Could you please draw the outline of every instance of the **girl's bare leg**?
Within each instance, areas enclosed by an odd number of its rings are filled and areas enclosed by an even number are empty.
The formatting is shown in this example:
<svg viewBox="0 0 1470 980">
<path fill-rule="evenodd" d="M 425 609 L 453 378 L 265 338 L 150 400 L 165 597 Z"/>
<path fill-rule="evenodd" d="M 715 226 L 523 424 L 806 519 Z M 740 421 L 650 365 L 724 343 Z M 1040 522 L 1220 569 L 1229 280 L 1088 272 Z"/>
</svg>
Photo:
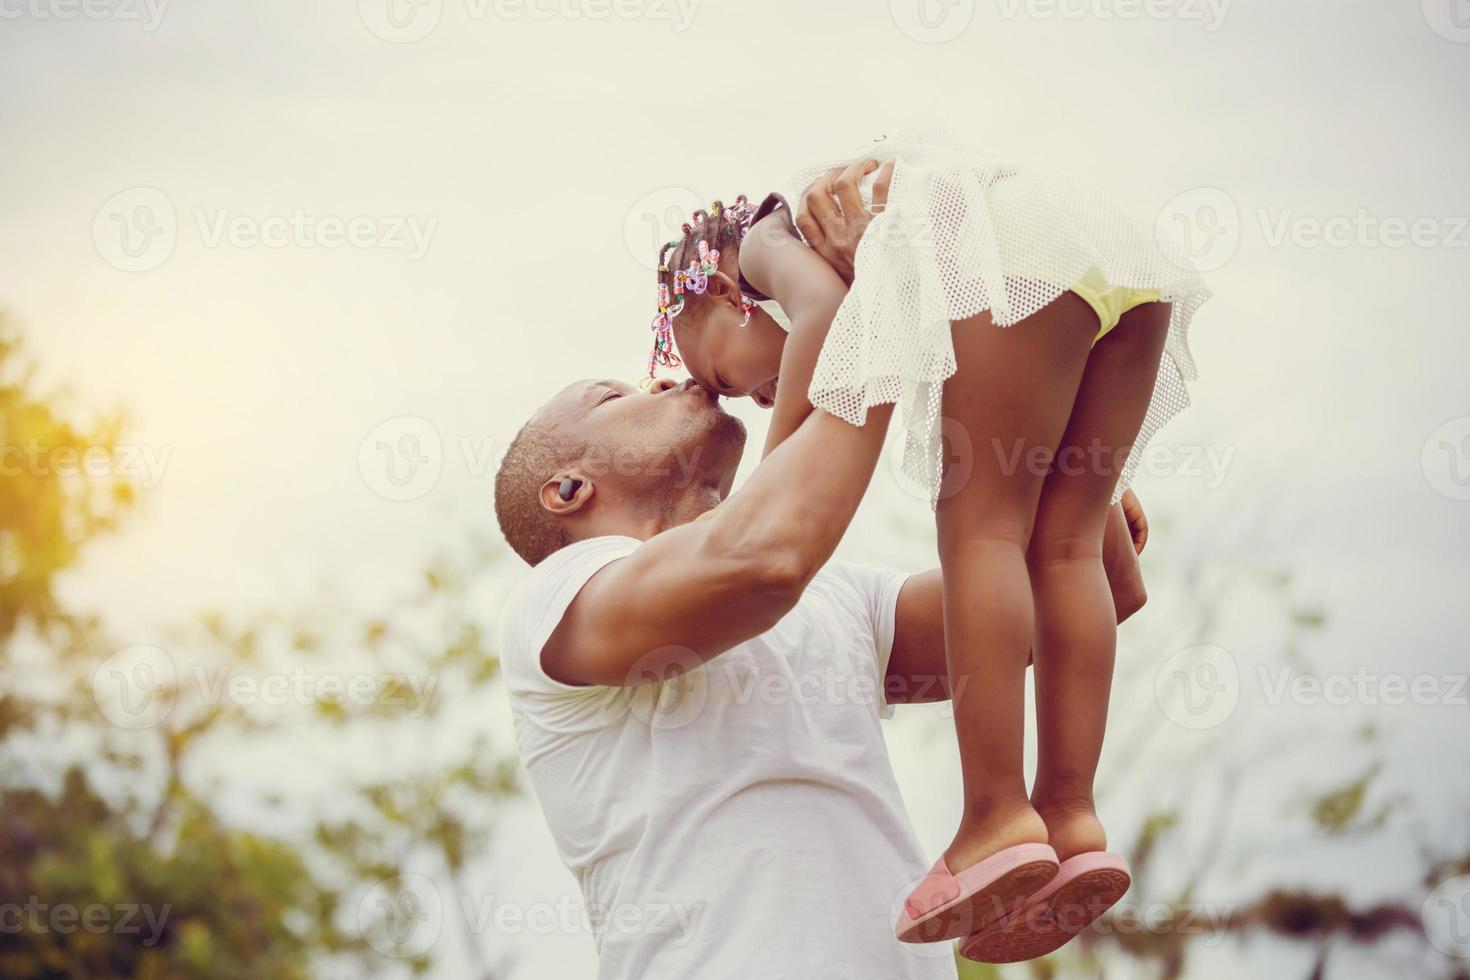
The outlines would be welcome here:
<svg viewBox="0 0 1470 980">
<path fill-rule="evenodd" d="M 1054 466 L 1043 487 L 1028 553 L 1031 587 L 1036 606 L 1035 675 L 1037 699 L 1039 764 L 1032 800 L 1048 827 L 1050 842 L 1060 859 L 1106 848 L 1106 837 L 1093 806 L 1093 782 L 1104 737 L 1116 642 L 1115 610 L 1102 560 L 1102 541 L 1112 493 L 1147 410 L 1169 325 L 1170 306 L 1152 302 L 1126 313 L 1118 326 L 1098 343 L 1088 360 Z"/>
<path fill-rule="evenodd" d="M 970 444 L 949 446 L 946 479 L 936 516 L 944 586 L 945 642 L 963 777 L 965 808 L 960 828 L 945 857 L 952 871 L 962 870 L 1012 844 L 1047 841 L 1047 827 L 1028 798 L 1023 769 L 1025 667 L 1033 639 L 1034 611 L 1026 557 L 1050 455 L 1064 435 L 1098 321 L 1085 302 L 1068 292 L 1034 315 L 1010 328 L 997 328 L 987 313 L 952 325 L 958 371 L 943 387 L 943 413 Z"/>
</svg>

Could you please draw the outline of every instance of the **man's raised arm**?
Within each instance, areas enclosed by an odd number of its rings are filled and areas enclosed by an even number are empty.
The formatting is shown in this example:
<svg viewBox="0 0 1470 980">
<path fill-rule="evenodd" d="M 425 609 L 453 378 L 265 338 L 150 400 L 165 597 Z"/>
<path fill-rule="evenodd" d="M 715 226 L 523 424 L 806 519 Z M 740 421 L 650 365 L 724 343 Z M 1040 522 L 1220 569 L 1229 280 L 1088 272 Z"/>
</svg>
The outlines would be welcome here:
<svg viewBox="0 0 1470 980">
<path fill-rule="evenodd" d="M 813 412 L 793 435 L 763 461 L 743 487 L 706 518 L 656 534 L 626 558 L 610 563 L 585 584 L 541 652 L 543 669 L 557 681 L 585 685 L 630 685 L 657 679 L 677 664 L 687 667 L 709 659 L 770 628 L 795 605 L 810 580 L 829 559 L 865 493 L 881 450 L 892 410 L 891 405 L 870 410 L 865 427 L 857 428 L 823 412 Z"/>
</svg>

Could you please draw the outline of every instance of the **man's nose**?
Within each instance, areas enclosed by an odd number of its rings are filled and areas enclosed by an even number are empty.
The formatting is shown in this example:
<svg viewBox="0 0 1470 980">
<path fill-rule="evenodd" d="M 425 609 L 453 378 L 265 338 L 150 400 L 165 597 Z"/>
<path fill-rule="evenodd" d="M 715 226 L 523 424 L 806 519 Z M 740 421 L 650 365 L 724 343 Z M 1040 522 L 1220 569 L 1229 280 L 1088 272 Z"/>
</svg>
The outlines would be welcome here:
<svg viewBox="0 0 1470 980">
<path fill-rule="evenodd" d="M 678 383 L 672 379 L 666 378 L 660 378 L 654 380 L 648 388 L 649 393 L 654 394 L 658 394 L 673 388 L 678 387 Z"/>
</svg>

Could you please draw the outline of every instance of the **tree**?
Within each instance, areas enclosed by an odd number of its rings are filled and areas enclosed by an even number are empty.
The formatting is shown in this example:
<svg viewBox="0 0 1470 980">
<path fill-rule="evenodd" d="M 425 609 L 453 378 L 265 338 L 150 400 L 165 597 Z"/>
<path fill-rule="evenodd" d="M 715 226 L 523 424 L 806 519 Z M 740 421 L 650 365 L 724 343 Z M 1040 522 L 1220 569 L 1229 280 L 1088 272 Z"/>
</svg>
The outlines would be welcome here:
<svg viewBox="0 0 1470 980">
<path fill-rule="evenodd" d="M 332 814 L 318 814 L 312 832 L 292 841 L 236 824 L 217 811 L 204 757 L 247 751 L 257 735 L 295 732 L 305 741 L 330 733 L 359 740 L 416 738 L 470 700 L 493 696 L 499 666 L 471 601 L 471 587 L 499 558 L 484 546 L 432 567 L 389 612 L 365 616 L 332 599 L 287 613 L 205 614 L 192 624 L 166 630 L 168 647 L 150 648 L 144 663 L 108 640 L 105 623 L 60 601 L 56 583 L 82 560 L 88 543 L 121 527 L 136 500 L 133 485 L 112 466 L 126 422 L 118 413 L 84 426 L 68 419 L 66 394 L 40 391 L 17 334 L 0 319 L 0 410 L 4 428 L 0 478 L 0 861 L 0 977 L 288 978 L 309 976 L 335 965 L 354 976 L 424 971 L 435 961 L 433 944 L 404 945 L 400 907 L 358 900 L 364 891 L 392 889 L 408 868 L 425 868 L 453 892 L 467 889 L 467 868 L 490 847 L 499 810 L 519 791 L 510 759 L 483 730 L 452 755 L 395 776 L 386 774 L 345 787 Z M 319 683 L 281 704 L 240 697 L 227 682 L 280 675 L 282 662 Z M 485 980 L 508 976 L 509 958 L 467 935 L 477 975 Z M 138 683 L 147 715 L 125 715 L 103 692 L 114 674 L 125 684 Z M 346 699 L 320 682 L 345 668 L 375 680 L 368 698 Z"/>
</svg>

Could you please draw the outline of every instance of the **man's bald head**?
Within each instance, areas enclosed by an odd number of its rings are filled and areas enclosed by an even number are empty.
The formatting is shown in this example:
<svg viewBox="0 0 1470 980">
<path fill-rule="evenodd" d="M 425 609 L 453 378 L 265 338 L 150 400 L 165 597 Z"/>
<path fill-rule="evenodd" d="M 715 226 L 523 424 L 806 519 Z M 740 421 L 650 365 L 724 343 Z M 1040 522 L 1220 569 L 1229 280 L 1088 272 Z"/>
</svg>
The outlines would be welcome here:
<svg viewBox="0 0 1470 980">
<path fill-rule="evenodd" d="M 495 478 L 495 509 L 501 530 L 514 551 L 533 566 L 572 541 L 602 533 L 631 533 L 634 527 L 657 526 L 661 515 L 679 513 L 676 503 L 689 494 L 726 493 L 743 449 L 745 434 L 742 424 L 719 408 L 717 401 L 691 381 L 681 385 L 662 380 L 646 395 L 625 382 L 584 380 L 568 386 L 539 408 L 511 442 Z M 565 476 L 581 482 L 574 501 L 560 501 L 555 485 Z"/>
</svg>

